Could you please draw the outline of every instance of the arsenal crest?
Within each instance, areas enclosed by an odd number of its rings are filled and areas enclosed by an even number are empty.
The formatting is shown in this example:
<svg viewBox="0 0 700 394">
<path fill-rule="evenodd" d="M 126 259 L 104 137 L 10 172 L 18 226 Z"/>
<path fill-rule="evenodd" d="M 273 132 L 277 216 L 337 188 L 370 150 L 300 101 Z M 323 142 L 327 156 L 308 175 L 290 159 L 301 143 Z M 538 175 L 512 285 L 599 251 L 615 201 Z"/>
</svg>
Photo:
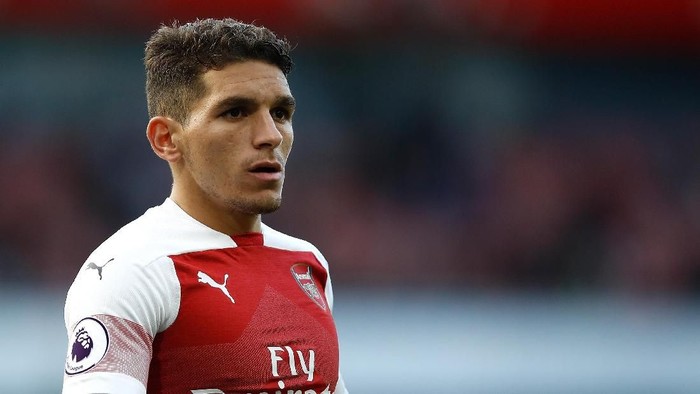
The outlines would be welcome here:
<svg viewBox="0 0 700 394">
<path fill-rule="evenodd" d="M 324 310 L 327 309 L 324 297 L 319 290 L 313 279 L 311 267 L 303 263 L 296 263 L 291 268 L 291 273 L 302 290 L 320 307 Z"/>
</svg>

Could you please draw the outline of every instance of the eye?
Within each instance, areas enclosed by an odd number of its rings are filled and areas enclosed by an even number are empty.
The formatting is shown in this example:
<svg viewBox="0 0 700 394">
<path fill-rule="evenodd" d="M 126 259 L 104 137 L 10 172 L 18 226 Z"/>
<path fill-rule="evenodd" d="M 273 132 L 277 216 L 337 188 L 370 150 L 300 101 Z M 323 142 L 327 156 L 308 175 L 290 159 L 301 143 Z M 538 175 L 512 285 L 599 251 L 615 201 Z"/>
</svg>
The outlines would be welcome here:
<svg viewBox="0 0 700 394">
<path fill-rule="evenodd" d="M 236 119 L 241 118 L 247 115 L 245 108 L 241 107 L 235 107 L 230 109 L 229 109 L 222 114 L 222 116 L 229 118 L 234 118 Z"/>
<path fill-rule="evenodd" d="M 271 116 L 272 114 L 273 118 L 279 121 L 283 121 L 291 119 L 291 115 L 290 111 L 284 108 L 275 108 L 271 111 Z"/>
</svg>

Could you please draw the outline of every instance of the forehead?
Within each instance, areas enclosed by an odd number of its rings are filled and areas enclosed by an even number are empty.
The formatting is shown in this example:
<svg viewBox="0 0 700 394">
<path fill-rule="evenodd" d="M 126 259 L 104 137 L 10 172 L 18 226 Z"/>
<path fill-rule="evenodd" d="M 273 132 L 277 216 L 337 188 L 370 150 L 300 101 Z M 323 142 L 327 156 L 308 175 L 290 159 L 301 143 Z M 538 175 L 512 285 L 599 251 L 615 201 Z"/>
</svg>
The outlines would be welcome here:
<svg viewBox="0 0 700 394">
<path fill-rule="evenodd" d="M 205 101 L 214 102 L 234 96 L 243 96 L 261 100 L 270 99 L 275 99 L 283 95 L 291 95 L 287 79 L 281 70 L 276 66 L 260 61 L 244 61 L 230 64 L 220 70 L 210 70 L 204 73 L 202 77 L 207 93 Z"/>
</svg>

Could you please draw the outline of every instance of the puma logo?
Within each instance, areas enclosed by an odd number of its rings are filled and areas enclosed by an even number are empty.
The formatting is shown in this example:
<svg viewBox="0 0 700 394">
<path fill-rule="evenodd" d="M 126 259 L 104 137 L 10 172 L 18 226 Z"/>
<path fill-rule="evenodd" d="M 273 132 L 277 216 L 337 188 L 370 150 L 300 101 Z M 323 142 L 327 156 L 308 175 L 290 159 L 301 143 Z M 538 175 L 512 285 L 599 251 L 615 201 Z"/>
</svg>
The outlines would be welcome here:
<svg viewBox="0 0 700 394">
<path fill-rule="evenodd" d="M 214 288 L 216 288 L 222 291 L 222 293 L 230 299 L 232 303 L 235 303 L 226 286 L 229 275 L 227 274 L 224 275 L 224 279 L 222 285 L 216 282 L 207 274 L 201 271 L 199 271 L 197 275 L 198 277 L 198 282 L 207 284 Z"/>
<path fill-rule="evenodd" d="M 90 262 L 86 268 L 86 270 L 89 269 L 96 269 L 98 273 L 100 281 L 101 279 L 102 281 L 102 269 L 108 264 L 115 259 L 113 258 L 106 262 L 101 266 L 100 266 L 93 262 Z"/>
</svg>

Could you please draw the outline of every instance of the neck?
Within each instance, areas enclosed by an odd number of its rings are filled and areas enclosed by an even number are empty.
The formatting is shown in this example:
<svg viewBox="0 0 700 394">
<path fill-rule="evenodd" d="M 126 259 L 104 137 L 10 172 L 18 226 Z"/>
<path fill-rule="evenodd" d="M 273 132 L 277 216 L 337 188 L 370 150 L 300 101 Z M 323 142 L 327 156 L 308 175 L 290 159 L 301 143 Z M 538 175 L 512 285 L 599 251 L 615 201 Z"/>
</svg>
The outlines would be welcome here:
<svg viewBox="0 0 700 394">
<path fill-rule="evenodd" d="M 242 213 L 225 206 L 203 196 L 183 193 L 174 186 L 170 197 L 175 203 L 189 215 L 206 226 L 220 232 L 231 236 L 236 235 L 254 232 L 261 232 L 261 214 L 256 214 Z"/>
</svg>

